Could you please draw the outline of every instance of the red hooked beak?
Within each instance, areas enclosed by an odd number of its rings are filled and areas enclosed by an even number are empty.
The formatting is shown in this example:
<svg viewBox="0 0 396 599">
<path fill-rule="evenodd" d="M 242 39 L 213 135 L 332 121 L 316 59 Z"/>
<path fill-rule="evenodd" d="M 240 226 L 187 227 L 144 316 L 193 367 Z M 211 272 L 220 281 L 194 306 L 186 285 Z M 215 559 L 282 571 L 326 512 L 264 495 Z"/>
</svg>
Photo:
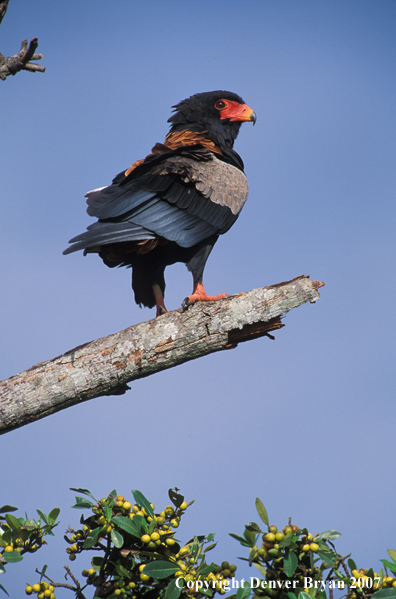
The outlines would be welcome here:
<svg viewBox="0 0 396 599">
<path fill-rule="evenodd" d="M 235 101 L 226 100 L 222 100 L 226 106 L 220 110 L 220 120 L 227 119 L 231 121 L 237 121 L 241 122 L 252 121 L 255 125 L 257 117 L 255 113 L 250 107 L 245 104 L 241 104 Z"/>
</svg>

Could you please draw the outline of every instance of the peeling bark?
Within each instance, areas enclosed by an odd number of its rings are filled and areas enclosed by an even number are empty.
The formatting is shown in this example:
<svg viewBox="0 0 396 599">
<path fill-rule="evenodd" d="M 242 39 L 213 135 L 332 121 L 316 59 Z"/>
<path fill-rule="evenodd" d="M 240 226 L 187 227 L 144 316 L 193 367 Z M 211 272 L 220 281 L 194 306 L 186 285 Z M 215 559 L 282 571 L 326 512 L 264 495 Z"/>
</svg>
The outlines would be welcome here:
<svg viewBox="0 0 396 599">
<path fill-rule="evenodd" d="M 166 314 L 158 318 L 132 326 L 120 332 L 77 347 L 60 356 L 37 365 L 0 383 L 0 435 L 68 407 L 99 396 L 123 394 L 129 388 L 127 383 L 213 352 L 236 347 L 238 343 L 264 336 L 272 337 L 269 332 L 285 326 L 280 322 L 283 314 L 307 302 L 313 303 L 320 298 L 318 290 L 324 283 L 310 280 L 304 275 L 291 281 L 228 297 L 219 301 L 197 303 L 184 312 L 180 309 Z"/>
</svg>

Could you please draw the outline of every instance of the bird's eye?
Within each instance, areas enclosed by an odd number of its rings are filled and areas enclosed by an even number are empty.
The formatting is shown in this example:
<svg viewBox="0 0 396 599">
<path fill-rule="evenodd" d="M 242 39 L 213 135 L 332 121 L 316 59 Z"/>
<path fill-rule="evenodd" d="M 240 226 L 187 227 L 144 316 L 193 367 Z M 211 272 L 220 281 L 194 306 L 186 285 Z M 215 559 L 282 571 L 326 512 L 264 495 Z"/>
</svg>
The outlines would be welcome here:
<svg viewBox="0 0 396 599">
<path fill-rule="evenodd" d="M 226 105 L 224 101 L 221 100 L 217 100 L 214 105 L 216 109 L 220 110 L 224 109 Z"/>
</svg>

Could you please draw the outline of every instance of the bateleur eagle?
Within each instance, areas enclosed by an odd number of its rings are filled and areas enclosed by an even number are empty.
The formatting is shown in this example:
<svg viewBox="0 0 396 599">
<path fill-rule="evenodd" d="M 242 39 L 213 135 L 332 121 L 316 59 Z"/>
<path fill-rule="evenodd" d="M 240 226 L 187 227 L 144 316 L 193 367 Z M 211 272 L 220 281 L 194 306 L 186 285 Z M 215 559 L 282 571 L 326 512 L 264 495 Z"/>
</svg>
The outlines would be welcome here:
<svg viewBox="0 0 396 599">
<path fill-rule="evenodd" d="M 86 232 L 71 239 L 72 245 L 62 253 L 66 254 L 83 249 L 85 254 L 97 252 L 107 266 L 132 266 L 132 285 L 136 303 L 152 308 L 155 304 L 158 316 L 166 311 L 164 300 L 165 283 L 164 272 L 166 266 L 179 262 L 186 263 L 193 276 L 193 293 L 184 300 L 183 305 L 187 306 L 199 300 L 217 300 L 227 295 L 208 296 L 203 288 L 202 278 L 206 261 L 220 234 L 226 233 L 236 220 L 248 196 L 248 185 L 242 160 L 232 148 L 242 122 L 256 120 L 256 115 L 238 95 L 224 90 L 196 94 L 174 106 L 174 114 L 169 118 L 170 130 L 163 144 L 157 143 L 147 157 L 138 161 L 115 177 L 111 185 L 87 193 L 88 215 L 99 218 Z"/>
</svg>

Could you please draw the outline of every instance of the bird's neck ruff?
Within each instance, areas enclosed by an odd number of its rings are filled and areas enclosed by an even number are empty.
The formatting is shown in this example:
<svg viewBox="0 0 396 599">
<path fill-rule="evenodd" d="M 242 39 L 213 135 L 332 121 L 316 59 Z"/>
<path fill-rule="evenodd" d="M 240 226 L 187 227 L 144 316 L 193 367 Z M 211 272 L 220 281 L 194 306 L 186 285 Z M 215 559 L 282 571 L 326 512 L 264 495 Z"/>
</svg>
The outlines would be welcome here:
<svg viewBox="0 0 396 599">
<path fill-rule="evenodd" d="M 195 123 L 183 122 L 178 122 L 172 126 L 167 137 L 179 133 L 185 132 L 187 133 L 198 134 L 206 139 L 222 150 L 232 150 L 234 143 L 239 131 L 241 124 L 240 122 L 230 122 L 226 123 L 218 121 L 217 122 L 210 119 Z"/>
</svg>

